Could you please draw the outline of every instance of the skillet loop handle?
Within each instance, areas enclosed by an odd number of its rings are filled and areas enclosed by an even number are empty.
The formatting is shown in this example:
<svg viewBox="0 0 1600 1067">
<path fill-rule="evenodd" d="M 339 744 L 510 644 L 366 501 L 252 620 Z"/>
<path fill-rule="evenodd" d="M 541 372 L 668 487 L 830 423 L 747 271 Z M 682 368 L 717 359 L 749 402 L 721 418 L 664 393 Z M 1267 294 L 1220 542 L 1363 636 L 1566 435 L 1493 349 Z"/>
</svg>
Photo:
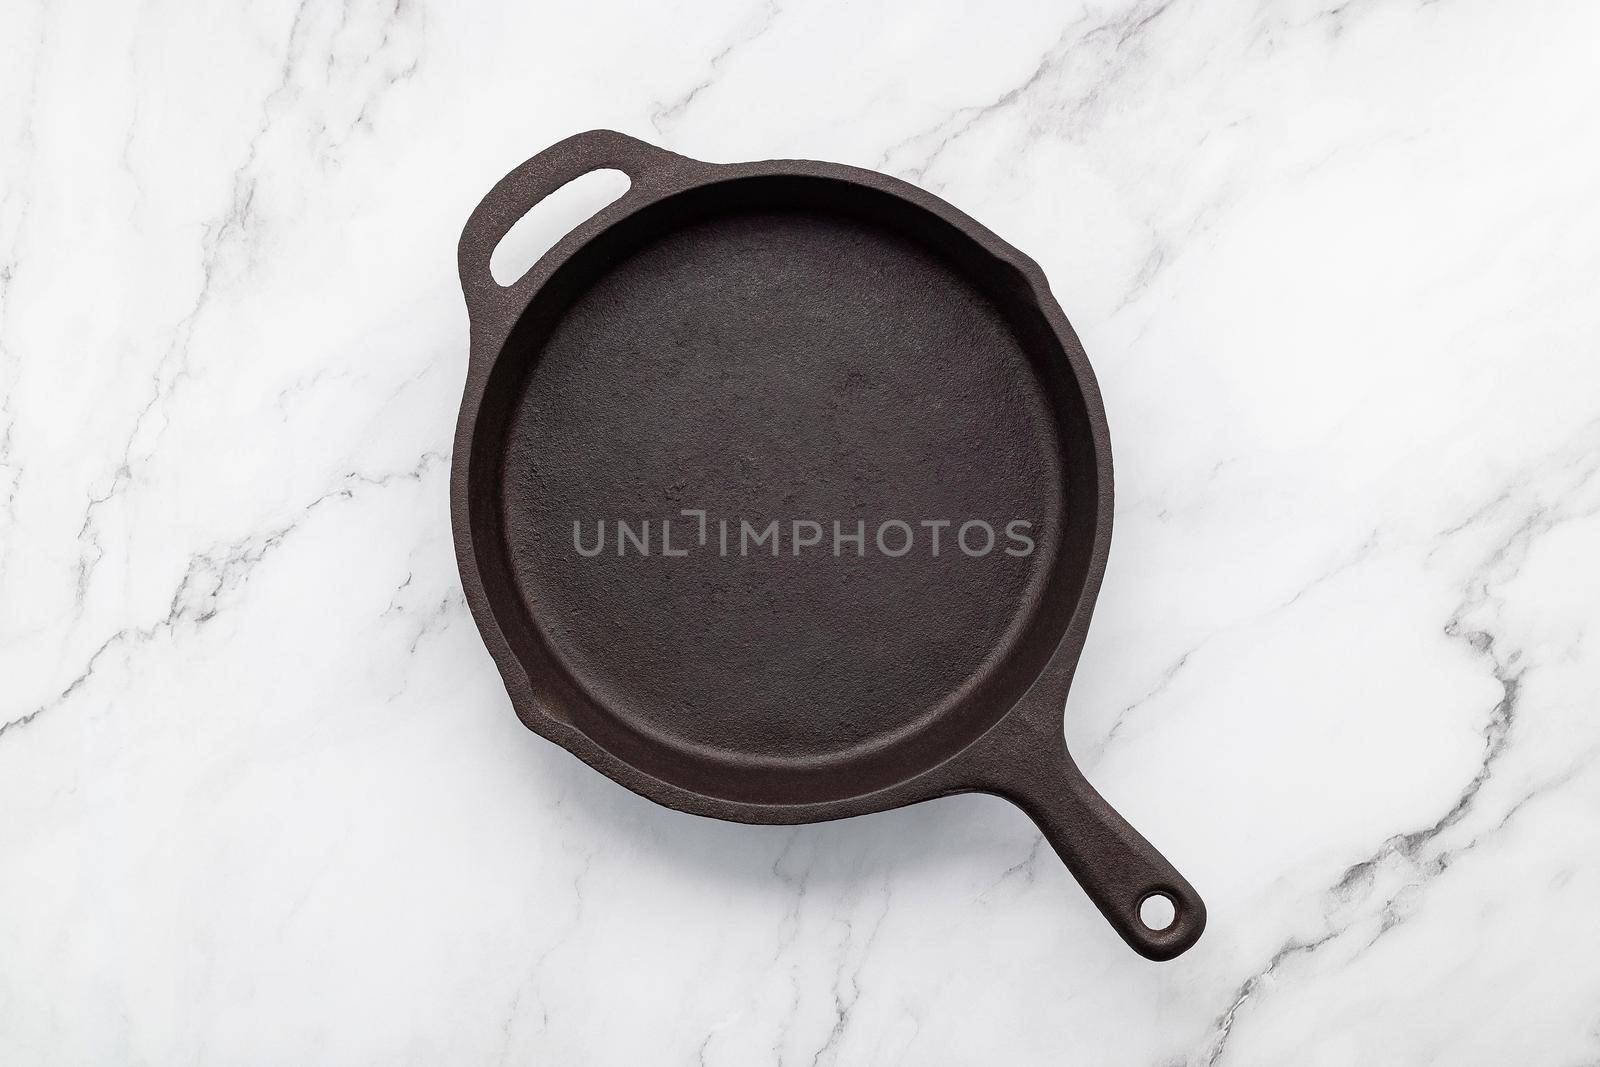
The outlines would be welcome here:
<svg viewBox="0 0 1600 1067">
<path fill-rule="evenodd" d="M 542 200 L 575 179 L 594 170 L 617 169 L 627 175 L 631 184 L 625 193 L 573 230 L 563 241 L 594 234 L 645 200 L 660 194 L 680 170 L 698 163 L 612 130 L 593 130 L 570 136 L 536 154 L 499 180 L 468 218 L 458 245 L 458 269 L 474 333 L 508 328 L 522 312 L 536 287 L 537 268 L 505 287 L 492 277 L 489 261 L 494 250 L 516 222 Z"/>
<path fill-rule="evenodd" d="M 1038 745 L 1008 776 L 1010 783 L 998 790 L 1028 814 L 1100 911 L 1129 946 L 1145 958 L 1160 961 L 1174 958 L 1196 944 L 1206 925 L 1206 910 L 1202 899 L 1186 879 L 1095 791 L 1069 756 L 1064 741 Z M 1160 895 L 1172 903 L 1173 918 L 1164 928 L 1154 929 L 1146 924 L 1140 914 L 1146 901 Z"/>
</svg>

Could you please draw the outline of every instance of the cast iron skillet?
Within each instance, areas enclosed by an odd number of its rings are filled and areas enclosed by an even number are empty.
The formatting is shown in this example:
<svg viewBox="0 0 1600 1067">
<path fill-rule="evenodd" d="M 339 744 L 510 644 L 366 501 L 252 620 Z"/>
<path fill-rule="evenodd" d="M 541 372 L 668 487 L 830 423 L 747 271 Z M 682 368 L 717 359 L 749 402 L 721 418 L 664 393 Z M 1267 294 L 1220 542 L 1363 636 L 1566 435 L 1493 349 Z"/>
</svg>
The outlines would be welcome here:
<svg viewBox="0 0 1600 1067">
<path fill-rule="evenodd" d="M 459 269 L 471 320 L 471 353 L 451 475 L 454 536 L 466 597 L 523 723 L 621 784 L 673 809 L 747 823 L 792 824 L 848 817 L 971 790 L 1004 796 L 1028 813 L 1118 933 L 1144 957 L 1167 960 L 1195 944 L 1206 910 L 1192 886 L 1091 788 L 1067 752 L 1060 718 L 1107 558 L 1112 516 L 1112 463 L 1102 403 L 1082 348 L 1034 262 L 937 197 L 878 173 L 808 160 L 706 165 L 610 131 L 588 131 L 551 146 L 504 177 L 470 216 L 459 244 Z M 490 254 L 513 223 L 542 198 L 584 173 L 613 167 L 630 177 L 629 191 L 568 234 L 520 280 L 503 287 L 490 276 Z M 1141 903 L 1156 893 L 1172 900 L 1176 918 L 1160 931 L 1140 921 Z M 743 520 L 758 537 L 778 520 L 777 556 L 761 541 L 739 543 Z M 983 531 L 981 521 L 1001 539 L 985 553 Z M 722 522 L 736 534 L 722 550 Z"/>
</svg>

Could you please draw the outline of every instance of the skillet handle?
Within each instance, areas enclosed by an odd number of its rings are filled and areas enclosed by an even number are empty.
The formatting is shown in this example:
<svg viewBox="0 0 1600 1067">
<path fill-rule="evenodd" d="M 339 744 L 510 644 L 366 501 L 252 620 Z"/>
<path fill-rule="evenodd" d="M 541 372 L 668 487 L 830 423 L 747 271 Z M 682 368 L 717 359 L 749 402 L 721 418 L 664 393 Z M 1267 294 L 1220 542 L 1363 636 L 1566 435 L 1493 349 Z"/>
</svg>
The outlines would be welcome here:
<svg viewBox="0 0 1600 1067">
<path fill-rule="evenodd" d="M 644 201 L 661 195 L 686 168 L 707 166 L 611 130 L 591 130 L 568 137 L 533 156 L 499 180 L 467 219 L 458 246 L 458 268 L 475 338 L 508 329 L 520 315 L 541 280 L 537 266 L 506 287 L 495 281 L 490 269 L 491 254 L 513 225 L 538 203 L 574 179 L 595 170 L 616 169 L 628 175 L 629 190 L 570 232 L 558 245 L 579 236 L 585 240 Z"/>
<path fill-rule="evenodd" d="M 1006 783 L 994 790 L 1024 809 L 1100 911 L 1118 933 L 1137 953 L 1156 961 L 1172 959 L 1196 944 L 1207 922 L 1205 905 L 1190 883 L 1095 791 L 1068 754 L 1063 738 L 1050 743 L 1041 737 L 1025 753 L 1015 752 Z M 1173 920 L 1162 930 L 1151 929 L 1139 916 L 1144 901 L 1157 895 L 1165 897 L 1173 904 Z"/>
</svg>

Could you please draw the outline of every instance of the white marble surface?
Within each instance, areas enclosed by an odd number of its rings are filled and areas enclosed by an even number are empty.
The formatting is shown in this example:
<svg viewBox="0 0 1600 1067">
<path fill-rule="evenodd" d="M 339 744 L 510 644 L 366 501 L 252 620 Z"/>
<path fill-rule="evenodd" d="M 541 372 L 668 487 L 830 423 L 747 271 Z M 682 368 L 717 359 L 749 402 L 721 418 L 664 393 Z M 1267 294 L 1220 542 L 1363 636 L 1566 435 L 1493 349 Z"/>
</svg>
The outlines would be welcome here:
<svg viewBox="0 0 1600 1067">
<path fill-rule="evenodd" d="M 1600 1057 L 1600 399 L 1600 5 L 1486 0 L 1305 2 L 456 4 L 417 0 L 133 4 L 19 0 L 0 9 L 0 1043 L 0 1063 L 21 1064 L 1594 1064 Z M 463 605 L 450 548 L 445 484 L 467 334 L 452 252 L 467 211 L 507 168 L 566 133 L 606 125 L 712 161 L 805 156 L 879 167 L 945 195 L 1040 260 L 1097 365 L 1117 449 L 1119 498 L 1110 570 L 1065 726 L 1092 779 L 1207 895 L 1212 925 L 1196 950 L 1166 966 L 1139 960 L 1115 938 L 1018 811 L 978 796 L 800 830 L 732 826 L 671 813 L 625 792 L 519 726 Z"/>
</svg>

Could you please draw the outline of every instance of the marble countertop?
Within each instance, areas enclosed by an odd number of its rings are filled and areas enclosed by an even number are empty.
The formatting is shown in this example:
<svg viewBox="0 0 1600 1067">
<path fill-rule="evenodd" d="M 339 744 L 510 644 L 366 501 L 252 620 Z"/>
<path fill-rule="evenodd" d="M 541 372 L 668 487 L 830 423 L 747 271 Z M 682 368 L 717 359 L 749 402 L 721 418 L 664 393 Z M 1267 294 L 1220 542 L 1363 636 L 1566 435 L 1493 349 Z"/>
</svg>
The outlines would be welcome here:
<svg viewBox="0 0 1600 1067">
<path fill-rule="evenodd" d="M 528 4 L 376 0 L 139 5 L 21 0 L 0 12 L 0 1054 L 4 1064 L 1594 1064 L 1600 1056 L 1600 558 L 1600 64 L 1600 6 L 1575 2 L 1233 2 Z M 946 197 L 1040 261 L 1097 368 L 1115 441 L 1119 498 L 1110 567 L 1064 725 L 1089 777 L 1207 897 L 1211 925 L 1197 948 L 1167 965 L 1140 960 L 1118 940 L 1018 810 L 975 795 L 824 826 L 752 828 L 675 814 L 626 792 L 520 726 L 462 601 L 445 490 L 467 339 L 453 246 L 469 210 L 498 177 L 540 147 L 589 127 L 612 127 L 709 161 L 809 157 L 879 168 Z"/>
</svg>

